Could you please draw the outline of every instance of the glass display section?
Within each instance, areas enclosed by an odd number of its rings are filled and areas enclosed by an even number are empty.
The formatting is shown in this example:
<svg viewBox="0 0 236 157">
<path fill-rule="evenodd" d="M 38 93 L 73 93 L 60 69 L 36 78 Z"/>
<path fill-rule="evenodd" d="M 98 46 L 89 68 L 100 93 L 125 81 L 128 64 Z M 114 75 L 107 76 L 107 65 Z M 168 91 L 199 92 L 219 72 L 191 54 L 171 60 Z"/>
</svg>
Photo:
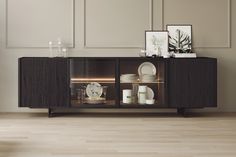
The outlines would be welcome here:
<svg viewBox="0 0 236 157">
<path fill-rule="evenodd" d="M 70 71 L 71 85 L 70 84 L 71 91 L 71 107 L 98 107 L 104 108 L 108 107 L 113 107 L 117 106 L 116 99 L 117 92 L 116 87 L 117 87 L 116 80 L 116 59 L 110 58 L 71 58 L 70 61 Z"/>
<path fill-rule="evenodd" d="M 140 58 L 136 59 L 130 58 L 121 58 L 119 63 L 120 69 L 120 105 L 125 108 L 126 107 L 154 108 L 155 107 L 157 108 L 166 107 L 166 95 L 167 97 L 166 90 L 166 72 L 165 67 L 166 69 L 166 62 L 162 59 L 154 58 L 146 59 Z"/>
</svg>

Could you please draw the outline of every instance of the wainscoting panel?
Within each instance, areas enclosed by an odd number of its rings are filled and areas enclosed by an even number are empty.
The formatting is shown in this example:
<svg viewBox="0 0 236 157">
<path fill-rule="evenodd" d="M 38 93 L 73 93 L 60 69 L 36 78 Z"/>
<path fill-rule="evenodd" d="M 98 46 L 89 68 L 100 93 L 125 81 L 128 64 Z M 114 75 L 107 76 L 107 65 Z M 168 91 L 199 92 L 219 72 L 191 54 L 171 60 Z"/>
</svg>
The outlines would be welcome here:
<svg viewBox="0 0 236 157">
<path fill-rule="evenodd" d="M 87 48 L 138 48 L 144 46 L 144 40 L 145 30 L 150 30 L 153 26 L 153 0 L 85 0 L 85 27 L 84 46 Z"/>
<path fill-rule="evenodd" d="M 227 48 L 231 47 L 231 0 L 163 0 L 163 24 L 193 24 L 193 42 L 194 48 Z"/>
<path fill-rule="evenodd" d="M 6 9 L 7 7 L 6 18 L 7 33 L 6 37 L 7 47 L 14 48 L 39 48 L 48 47 L 48 41 L 55 40 L 58 38 L 60 38 L 68 44 L 68 46 L 73 47 L 74 43 L 74 0 L 6 0 Z"/>
</svg>

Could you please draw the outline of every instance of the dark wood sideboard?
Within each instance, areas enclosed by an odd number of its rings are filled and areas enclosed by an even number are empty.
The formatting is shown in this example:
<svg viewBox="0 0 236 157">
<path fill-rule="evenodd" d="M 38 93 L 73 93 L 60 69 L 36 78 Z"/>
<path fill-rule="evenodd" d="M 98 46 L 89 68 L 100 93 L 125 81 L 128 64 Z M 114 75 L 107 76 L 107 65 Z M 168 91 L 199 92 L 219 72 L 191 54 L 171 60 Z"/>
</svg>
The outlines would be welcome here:
<svg viewBox="0 0 236 157">
<path fill-rule="evenodd" d="M 192 58 L 170 58 L 166 59 L 162 58 L 144 58 L 132 57 L 128 58 L 122 57 L 113 58 L 85 57 L 59 58 L 35 57 L 24 57 L 19 59 L 19 107 L 28 107 L 34 109 L 41 108 L 45 108 L 49 110 L 49 116 L 56 112 L 56 109 L 75 108 L 149 108 L 153 109 L 168 108 L 172 108 L 177 109 L 178 113 L 184 114 L 187 109 L 210 107 L 217 107 L 217 59 L 204 57 Z M 156 103 L 152 105 L 141 105 L 137 103 L 129 104 L 122 104 L 122 90 L 132 88 L 133 83 L 122 83 L 119 77 L 123 74 L 138 73 L 137 71 L 140 64 L 146 62 L 151 62 L 156 68 L 158 81 L 151 83 L 135 82 L 138 84 L 147 85 L 154 91 Z M 77 90 L 81 85 L 85 85 L 92 82 L 97 82 L 108 87 L 107 98 L 106 103 L 98 104 L 90 104 L 78 102 L 76 95 Z"/>
</svg>

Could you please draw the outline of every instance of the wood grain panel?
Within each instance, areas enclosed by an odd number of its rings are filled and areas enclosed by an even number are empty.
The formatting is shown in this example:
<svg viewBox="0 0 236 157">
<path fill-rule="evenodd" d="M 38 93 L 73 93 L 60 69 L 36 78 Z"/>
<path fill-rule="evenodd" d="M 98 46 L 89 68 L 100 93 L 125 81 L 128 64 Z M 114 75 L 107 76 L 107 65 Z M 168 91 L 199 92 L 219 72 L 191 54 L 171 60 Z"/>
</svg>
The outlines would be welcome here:
<svg viewBox="0 0 236 157">
<path fill-rule="evenodd" d="M 53 58 L 55 59 L 50 59 L 50 69 L 49 80 L 50 84 L 49 85 L 50 107 L 69 107 L 70 105 L 70 93 L 69 86 L 70 88 L 69 82 L 70 84 L 69 69 L 69 60 L 64 58 Z"/>
<path fill-rule="evenodd" d="M 45 58 L 22 58 L 24 59 L 20 59 L 20 74 L 19 72 L 20 78 L 20 102 L 19 106 L 22 107 L 42 108 L 46 108 L 50 105 L 50 101 L 49 97 L 50 91 L 49 93 L 50 87 L 49 79 L 50 72 L 49 59 Z"/>
<path fill-rule="evenodd" d="M 48 119 L 45 114 L 26 113 L 22 114 L 0 113 L 1 125 L 0 157 L 4 157 L 236 157 L 236 148 L 236 114 L 222 114 L 198 113 L 186 119 L 172 114 L 148 114 L 142 113 L 136 114 L 128 113 L 124 114 L 120 113 L 112 113 L 82 114 L 63 117 L 57 117 L 53 119 Z"/>
<path fill-rule="evenodd" d="M 217 64 L 215 59 L 205 58 L 199 58 L 197 59 L 170 59 L 169 66 L 168 87 L 169 95 L 169 103 L 170 107 L 179 107 L 192 108 L 213 107 L 217 107 Z"/>
<path fill-rule="evenodd" d="M 57 58 L 52 59 L 48 58 L 22 58 L 18 61 L 20 62 L 19 83 L 20 87 L 19 94 L 20 98 L 19 105 L 21 107 L 42 108 L 57 107 L 69 107 L 69 78 L 68 61 L 67 59 Z"/>
</svg>

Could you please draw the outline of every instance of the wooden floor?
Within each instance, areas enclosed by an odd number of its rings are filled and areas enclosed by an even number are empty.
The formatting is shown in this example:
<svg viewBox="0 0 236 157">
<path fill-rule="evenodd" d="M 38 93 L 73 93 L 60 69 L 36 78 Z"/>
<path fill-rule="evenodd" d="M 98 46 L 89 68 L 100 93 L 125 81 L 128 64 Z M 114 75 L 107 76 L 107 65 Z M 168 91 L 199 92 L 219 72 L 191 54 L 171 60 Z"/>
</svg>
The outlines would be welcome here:
<svg viewBox="0 0 236 157">
<path fill-rule="evenodd" d="M 196 114 L 186 118 L 181 117 L 174 114 L 162 114 L 158 115 L 152 114 L 121 114 L 93 114 L 71 115 L 65 115 L 52 118 L 47 118 L 46 114 L 0 114 L 0 157 L 236 157 L 236 114 Z"/>
</svg>

